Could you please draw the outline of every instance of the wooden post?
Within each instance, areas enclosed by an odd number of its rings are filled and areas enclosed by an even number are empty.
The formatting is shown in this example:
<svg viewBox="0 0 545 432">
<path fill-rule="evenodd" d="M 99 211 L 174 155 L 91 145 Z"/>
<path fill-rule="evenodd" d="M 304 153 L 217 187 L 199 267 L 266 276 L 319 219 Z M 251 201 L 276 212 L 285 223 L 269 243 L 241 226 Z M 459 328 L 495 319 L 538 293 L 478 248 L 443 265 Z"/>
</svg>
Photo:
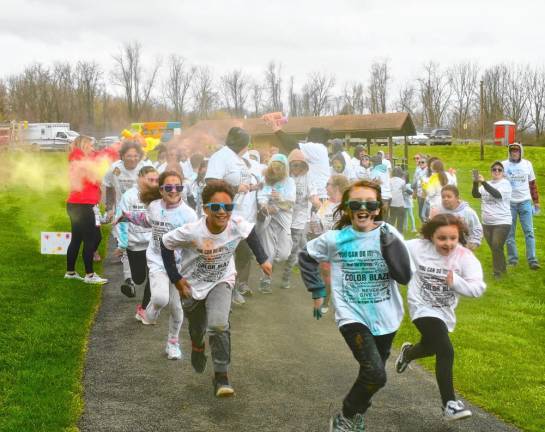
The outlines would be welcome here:
<svg viewBox="0 0 545 432">
<path fill-rule="evenodd" d="M 345 136 L 345 151 L 349 152 L 351 141 L 351 135 L 350 133 L 346 133 Z"/>
<path fill-rule="evenodd" d="M 369 156 L 371 156 L 371 139 L 369 138 L 367 138 L 367 151 Z"/>
<path fill-rule="evenodd" d="M 484 83 L 481 79 L 480 84 L 480 161 L 484 160 Z"/>
<path fill-rule="evenodd" d="M 404 168 L 407 172 L 409 168 L 408 166 L 409 164 L 408 159 L 409 161 L 408 150 L 408 140 L 406 134 L 404 137 L 404 152 L 405 166 Z"/>
<path fill-rule="evenodd" d="M 391 162 L 392 162 L 392 167 L 394 166 L 393 159 L 393 141 L 392 136 L 393 135 L 389 134 L 388 139 L 388 157 Z"/>
</svg>

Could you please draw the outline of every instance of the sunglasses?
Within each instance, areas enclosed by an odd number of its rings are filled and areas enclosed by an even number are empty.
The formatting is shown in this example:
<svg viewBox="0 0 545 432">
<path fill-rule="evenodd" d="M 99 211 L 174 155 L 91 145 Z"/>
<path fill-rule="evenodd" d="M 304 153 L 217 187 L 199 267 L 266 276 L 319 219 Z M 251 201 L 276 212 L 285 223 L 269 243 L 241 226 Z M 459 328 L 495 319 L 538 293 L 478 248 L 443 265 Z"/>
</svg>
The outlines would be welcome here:
<svg viewBox="0 0 545 432">
<path fill-rule="evenodd" d="M 494 172 L 503 172 L 503 169 L 501 168 L 492 168 L 491 171 Z"/>
<path fill-rule="evenodd" d="M 290 168 L 301 168 L 306 167 L 306 163 L 302 162 L 293 162 L 291 163 L 290 164 Z"/>
<path fill-rule="evenodd" d="M 179 184 L 165 184 L 161 186 L 160 185 L 160 189 L 168 193 L 175 191 L 179 193 L 182 192 L 183 188 L 183 185 Z"/>
<path fill-rule="evenodd" d="M 344 203 L 353 211 L 358 211 L 362 209 L 364 209 L 370 211 L 374 211 L 380 208 L 380 201 L 348 201 Z"/>
<path fill-rule="evenodd" d="M 232 212 L 236 204 L 232 203 L 208 203 L 203 206 L 208 208 L 213 212 L 219 212 L 221 208 L 222 209 L 226 212 L 228 213 Z"/>
<path fill-rule="evenodd" d="M 417 162 L 422 165 L 426 164 L 426 161 L 419 160 L 421 161 Z"/>
</svg>

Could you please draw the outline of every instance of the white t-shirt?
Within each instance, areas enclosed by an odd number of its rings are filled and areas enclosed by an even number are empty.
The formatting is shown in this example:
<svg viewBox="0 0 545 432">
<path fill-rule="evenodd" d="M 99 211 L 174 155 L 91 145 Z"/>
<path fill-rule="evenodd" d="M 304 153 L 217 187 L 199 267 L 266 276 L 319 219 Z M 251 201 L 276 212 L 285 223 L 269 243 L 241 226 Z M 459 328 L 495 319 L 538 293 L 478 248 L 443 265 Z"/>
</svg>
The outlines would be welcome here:
<svg viewBox="0 0 545 432">
<path fill-rule="evenodd" d="M 182 201 L 177 207 L 171 208 L 166 208 L 164 201 L 161 199 L 150 202 L 146 219 L 152 230 L 152 236 L 146 254 L 150 274 L 157 271 L 165 271 L 160 248 L 160 240 L 164 234 L 184 225 L 198 220 L 195 211 Z M 177 264 L 181 261 L 179 252 L 176 257 Z"/>
<path fill-rule="evenodd" d="M 272 192 L 274 191 L 279 193 L 280 197 L 279 201 L 288 201 L 295 204 L 296 196 L 296 185 L 292 177 L 286 177 L 284 180 L 277 182 L 273 185 L 264 184 L 261 190 L 258 193 L 257 198 L 259 205 L 270 205 L 274 206 L 274 202 L 272 199 Z M 293 206 L 288 210 L 284 210 L 277 208 L 278 212 L 270 215 L 272 219 L 276 220 L 285 231 L 289 232 L 292 224 L 292 220 Z"/>
<path fill-rule="evenodd" d="M 165 247 L 171 250 L 182 249 L 181 274 L 188 282 L 191 287 L 191 295 L 195 300 L 204 300 L 213 287 L 225 281 L 233 288 L 235 281 L 236 273 L 233 255 L 240 241 L 248 237 L 255 225 L 241 218 L 232 216 L 225 230 L 219 234 L 211 234 L 206 225 L 206 218 L 202 218 L 196 222 L 186 224 L 164 235 L 163 240 Z"/>
<path fill-rule="evenodd" d="M 529 184 L 529 182 L 536 179 L 532 164 L 531 162 L 525 159 L 521 159 L 521 161 L 517 163 L 513 163 L 508 160 L 502 162 L 505 170 L 505 176 L 510 183 L 512 188 L 511 201 L 513 203 L 520 203 L 531 199 Z"/>
<path fill-rule="evenodd" d="M 129 222 L 122 222 L 116 225 L 118 234 L 117 236 L 118 246 L 124 249 L 128 249 L 132 251 L 138 251 L 145 250 L 148 246 L 151 236 L 151 230 L 149 227 L 139 226 Z M 123 194 L 116 211 L 116 217 L 121 216 L 123 212 L 129 212 L 133 215 L 137 213 L 147 213 L 147 206 L 140 200 L 140 191 L 136 185 Z"/>
<path fill-rule="evenodd" d="M 311 203 L 310 202 L 310 197 L 316 194 L 316 190 L 314 185 L 311 181 L 308 173 L 305 174 L 297 177 L 291 177 L 294 181 L 296 189 L 296 199 L 293 207 L 292 222 L 291 228 L 296 229 L 304 229 L 309 220 Z"/>
<path fill-rule="evenodd" d="M 330 169 L 328 152 L 326 146 L 320 143 L 304 142 L 299 142 L 299 149 L 303 152 L 306 161 L 309 166 L 309 175 L 314 184 L 319 198 L 327 198 L 326 186 L 330 176 Z"/>
<path fill-rule="evenodd" d="M 392 199 L 390 206 L 393 207 L 404 207 L 404 199 L 403 192 L 406 182 L 402 178 L 398 177 L 391 177 L 390 180 L 390 184 Z"/>
<path fill-rule="evenodd" d="M 114 188 L 116 196 L 116 204 L 120 200 L 122 195 L 131 188 L 136 185 L 140 169 L 145 166 L 152 166 L 152 165 L 143 161 L 139 162 L 134 169 L 130 170 L 126 169 L 122 160 L 114 162 L 103 178 L 103 186 L 110 188 Z"/>
<path fill-rule="evenodd" d="M 384 199 L 391 199 L 392 197 L 390 182 L 390 178 L 388 170 L 384 163 L 373 167 L 371 174 L 372 179 L 376 181 L 380 184 L 381 190 L 381 197 Z"/>
<path fill-rule="evenodd" d="M 502 197 L 501 199 L 496 199 L 486 191 L 482 185 L 478 188 L 481 195 L 481 205 L 482 223 L 485 225 L 512 225 L 512 217 L 510 207 L 511 196 L 512 190 L 510 182 L 504 178 L 497 181 L 489 181 L 490 186 L 499 191 Z"/>
<path fill-rule="evenodd" d="M 217 179 L 225 181 L 236 189 L 242 184 L 254 185 L 258 183 L 255 174 L 257 168 L 254 169 L 252 163 L 237 154 L 227 146 L 223 146 L 211 156 L 208 165 L 205 179 Z M 232 214 L 234 216 L 240 216 L 250 220 L 255 220 L 256 206 L 255 191 L 244 193 L 237 193 L 234 198 L 235 208 Z"/>
<path fill-rule="evenodd" d="M 335 305 L 335 320 L 339 327 L 351 323 L 362 323 L 376 336 L 392 333 L 398 329 L 403 316 L 403 304 L 397 283 L 389 277 L 389 271 L 386 263 L 381 254 L 380 239 L 380 228 L 367 232 L 355 231 L 350 225 L 340 230 L 332 230 L 307 243 L 307 250 L 310 256 L 319 262 L 331 262 L 331 290 Z M 402 238 L 395 228 L 389 225 L 388 227 L 395 235 Z"/>
<path fill-rule="evenodd" d="M 442 320 L 446 325 L 449 331 L 453 331 L 456 323 L 455 309 L 460 295 L 472 297 L 478 297 L 482 295 L 486 287 L 480 262 L 469 249 L 459 245 L 447 256 L 440 255 L 431 241 L 422 239 L 415 239 L 405 241 L 415 266 L 415 271 L 408 286 L 407 296 L 411 320 L 424 317 L 434 317 Z M 453 271 L 453 284 L 450 288 L 446 282 L 449 270 Z"/>
</svg>

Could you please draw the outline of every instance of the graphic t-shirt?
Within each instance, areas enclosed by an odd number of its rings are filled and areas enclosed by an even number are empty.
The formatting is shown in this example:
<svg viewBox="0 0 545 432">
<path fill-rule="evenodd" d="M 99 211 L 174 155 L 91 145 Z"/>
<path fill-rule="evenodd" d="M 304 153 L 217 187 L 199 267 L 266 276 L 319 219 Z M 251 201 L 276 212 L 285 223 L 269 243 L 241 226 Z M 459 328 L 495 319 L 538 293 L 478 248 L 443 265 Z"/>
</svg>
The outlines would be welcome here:
<svg viewBox="0 0 545 432">
<path fill-rule="evenodd" d="M 455 309 L 460 295 L 475 297 L 481 296 L 487 286 L 484 282 L 481 264 L 471 251 L 459 244 L 447 257 L 438 253 L 435 246 L 431 241 L 423 239 L 414 239 L 405 242 L 415 266 L 415 272 L 409 283 L 407 295 L 411 320 L 423 317 L 434 317 L 442 320 L 446 325 L 449 331 L 453 331 L 456 323 Z M 449 270 L 453 270 L 453 285 L 449 287 L 446 281 Z"/>
<path fill-rule="evenodd" d="M 255 225 L 237 217 L 231 217 L 225 230 L 219 234 L 211 234 L 206 225 L 206 218 L 202 218 L 196 222 L 187 224 L 168 233 L 163 236 L 163 242 L 166 248 L 173 250 L 182 249 L 181 274 L 188 282 L 191 287 L 192 297 L 197 300 L 205 299 L 212 288 L 222 282 L 227 282 L 230 286 L 234 286 L 236 274 L 233 255 L 236 248 L 241 240 L 247 238 Z"/>
<path fill-rule="evenodd" d="M 505 170 L 505 176 L 510 183 L 512 188 L 511 201 L 513 203 L 519 203 L 524 201 L 531 200 L 530 188 L 529 187 L 529 182 L 535 180 L 536 178 L 533 168 L 532 163 L 526 159 L 522 159 L 519 163 L 514 163 L 508 160 L 502 162 Z"/>
<path fill-rule="evenodd" d="M 118 233 L 117 239 L 119 248 L 128 249 L 132 251 L 137 251 L 146 249 L 151 238 L 151 230 L 149 227 L 141 226 L 128 222 L 122 222 L 116 225 Z M 123 212 L 129 212 L 134 216 L 138 217 L 138 213 L 147 213 L 147 207 L 140 199 L 138 186 L 134 186 L 123 194 L 116 211 L 116 218 L 122 215 Z"/>
<path fill-rule="evenodd" d="M 368 327 L 373 335 L 383 335 L 391 333 L 398 329 L 403 316 L 403 308 L 402 299 L 396 282 L 390 278 L 387 265 L 381 254 L 380 239 L 380 228 L 367 232 L 355 231 L 350 225 L 340 230 L 332 230 L 307 243 L 307 250 L 310 256 L 319 262 L 331 262 L 331 284 L 332 296 L 335 303 L 335 320 L 339 327 L 353 322 L 361 323 Z M 395 228 L 388 225 L 389 230 L 397 236 L 402 238 Z"/>
<path fill-rule="evenodd" d="M 296 229 L 304 229 L 306 224 L 309 220 L 310 212 L 310 202 L 309 200 L 311 196 L 316 195 L 316 190 L 314 185 L 311 181 L 308 173 L 304 175 L 296 177 L 291 177 L 294 181 L 296 189 L 296 196 L 295 203 L 293 207 L 292 223 L 291 228 Z"/>
<path fill-rule="evenodd" d="M 182 201 L 177 207 L 171 208 L 166 208 L 164 201 L 161 198 L 150 203 L 146 217 L 147 223 L 151 226 L 152 232 L 151 240 L 147 249 L 146 255 L 150 274 L 157 271 L 165 271 L 160 248 L 160 240 L 164 234 L 184 225 L 198 220 L 195 211 Z M 176 254 L 176 262 L 180 263 L 180 252 Z"/>
<path fill-rule="evenodd" d="M 103 185 L 106 187 L 110 187 L 115 189 L 116 199 L 116 204 L 120 200 L 122 195 L 128 190 L 136 185 L 139 171 L 142 167 L 150 165 L 143 161 L 139 162 L 134 169 L 130 170 L 126 169 L 122 160 L 115 161 L 106 174 L 103 180 Z"/>
<path fill-rule="evenodd" d="M 512 190 L 510 182 L 505 178 L 498 181 L 489 181 L 490 186 L 497 190 L 501 193 L 501 199 L 496 199 L 486 191 L 482 185 L 478 188 L 481 195 L 481 205 L 482 223 L 486 225 L 512 225 L 512 217 L 510 207 L 511 196 Z"/>
</svg>

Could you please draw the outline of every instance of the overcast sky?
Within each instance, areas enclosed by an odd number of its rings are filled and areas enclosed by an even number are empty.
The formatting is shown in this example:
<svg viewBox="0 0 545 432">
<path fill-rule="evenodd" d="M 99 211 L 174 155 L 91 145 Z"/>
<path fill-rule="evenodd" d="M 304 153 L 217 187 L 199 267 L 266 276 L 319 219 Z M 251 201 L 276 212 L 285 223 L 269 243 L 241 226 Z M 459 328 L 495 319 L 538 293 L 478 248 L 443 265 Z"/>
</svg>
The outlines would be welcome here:
<svg viewBox="0 0 545 432">
<path fill-rule="evenodd" d="M 267 63 L 273 59 L 282 62 L 285 78 L 294 75 L 298 86 L 303 82 L 307 73 L 315 71 L 334 73 L 339 84 L 352 80 L 365 81 L 371 62 L 388 58 L 394 83 L 416 77 L 425 61 L 434 60 L 446 65 L 465 60 L 477 61 L 484 66 L 497 62 L 545 64 L 545 55 L 542 49 L 545 44 L 545 1 L 541 0 L 335 0 L 274 1 L 246 0 L 163 0 L 147 1 L 131 0 L 0 0 L 0 44 L 2 56 L 0 63 L 0 77 L 19 72 L 27 65 L 34 62 L 49 63 L 60 60 L 95 60 L 108 71 L 112 66 L 112 55 L 118 52 L 124 42 L 135 40 L 141 41 L 145 58 L 150 62 L 159 57 L 166 59 L 170 53 L 178 53 L 197 65 L 209 65 L 217 76 L 238 67 L 259 78 Z"/>
</svg>

